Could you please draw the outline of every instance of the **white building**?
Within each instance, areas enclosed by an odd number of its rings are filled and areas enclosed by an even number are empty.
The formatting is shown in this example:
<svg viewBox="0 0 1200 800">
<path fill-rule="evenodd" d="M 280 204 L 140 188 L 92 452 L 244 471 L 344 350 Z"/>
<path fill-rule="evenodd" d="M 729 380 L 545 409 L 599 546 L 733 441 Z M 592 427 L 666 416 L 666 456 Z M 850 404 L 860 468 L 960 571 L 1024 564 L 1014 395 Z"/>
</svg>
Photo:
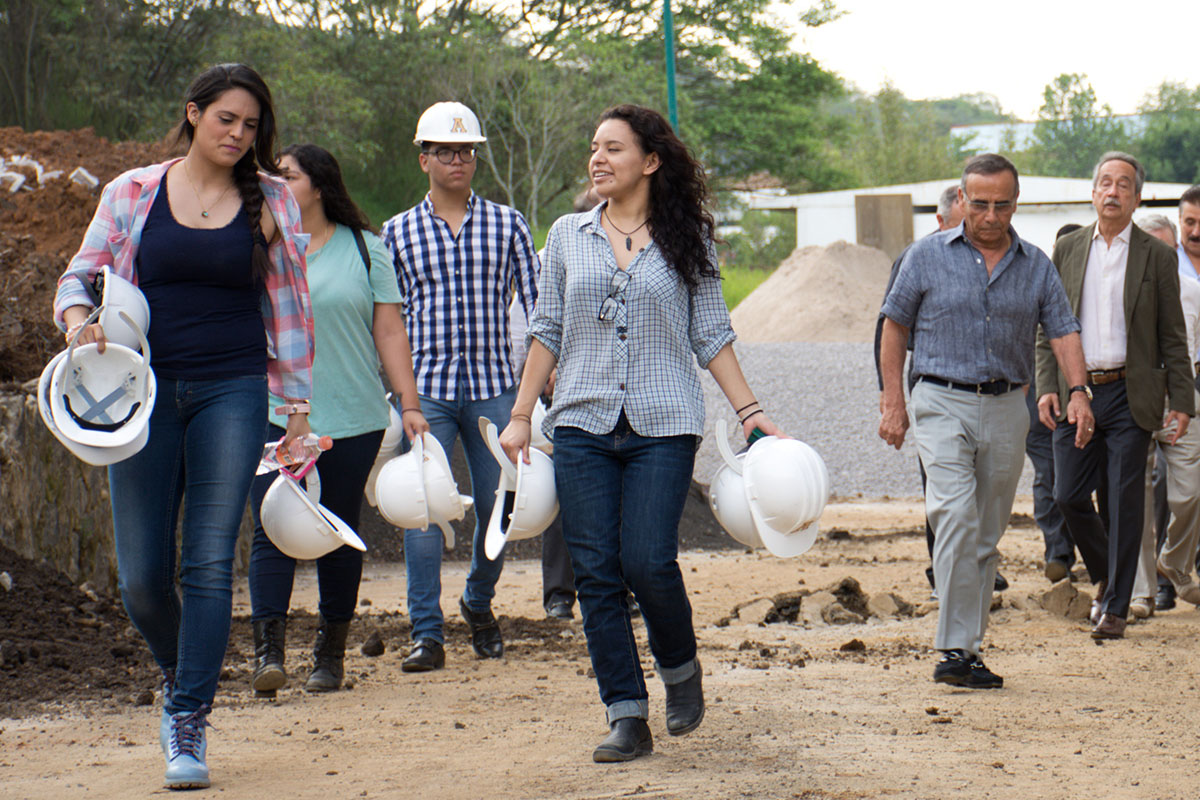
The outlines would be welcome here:
<svg viewBox="0 0 1200 800">
<path fill-rule="evenodd" d="M 782 196 L 763 193 L 739 192 L 738 196 L 750 209 L 794 209 L 797 220 L 797 246 L 827 245 L 840 240 L 858 242 L 855 201 L 857 195 L 910 195 L 913 203 L 913 233 L 917 239 L 937 229 L 935 216 L 937 199 L 945 188 L 958 183 L 958 178 L 949 177 L 943 180 L 888 186 Z M 1091 201 L 1091 179 L 1021 176 L 1018 208 L 1013 218 L 1013 226 L 1021 237 L 1050 252 L 1058 229 L 1066 223 L 1091 224 L 1096 217 Z M 1163 213 L 1176 222 L 1178 197 L 1190 184 L 1147 182 L 1142 190 L 1142 206 L 1135 214 L 1135 221 L 1148 213 Z"/>
</svg>

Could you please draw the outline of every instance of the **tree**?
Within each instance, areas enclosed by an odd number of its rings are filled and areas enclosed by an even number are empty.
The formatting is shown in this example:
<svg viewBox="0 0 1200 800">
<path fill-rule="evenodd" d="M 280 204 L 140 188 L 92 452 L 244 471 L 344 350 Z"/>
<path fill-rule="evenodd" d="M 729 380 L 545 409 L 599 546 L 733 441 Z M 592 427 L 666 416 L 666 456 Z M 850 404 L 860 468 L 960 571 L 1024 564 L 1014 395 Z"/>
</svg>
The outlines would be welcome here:
<svg viewBox="0 0 1200 800">
<path fill-rule="evenodd" d="M 1142 160 L 1149 176 L 1158 181 L 1193 183 L 1200 181 L 1200 163 L 1195 155 L 1200 152 L 1200 86 L 1190 90 L 1184 83 L 1163 82 L 1153 94 L 1144 101 L 1139 110 L 1145 119 L 1145 127 L 1139 141 L 1132 148 Z"/>
<path fill-rule="evenodd" d="M 1090 177 L 1096 161 L 1105 151 L 1128 148 L 1129 137 L 1120 122 L 1114 119 L 1111 107 L 1106 104 L 1099 106 L 1095 92 L 1084 74 L 1061 74 L 1045 87 L 1034 136 L 1035 143 L 1031 151 L 1034 168 L 1039 174 L 1069 177 Z"/>
<path fill-rule="evenodd" d="M 850 142 L 842 153 L 845 169 L 855 176 L 859 185 L 876 186 L 947 178 L 955 175 L 961 170 L 958 147 L 952 148 L 947 125 L 940 123 L 926 105 L 907 100 L 901 92 L 889 83 L 873 97 L 860 97 L 855 101 Z"/>
</svg>

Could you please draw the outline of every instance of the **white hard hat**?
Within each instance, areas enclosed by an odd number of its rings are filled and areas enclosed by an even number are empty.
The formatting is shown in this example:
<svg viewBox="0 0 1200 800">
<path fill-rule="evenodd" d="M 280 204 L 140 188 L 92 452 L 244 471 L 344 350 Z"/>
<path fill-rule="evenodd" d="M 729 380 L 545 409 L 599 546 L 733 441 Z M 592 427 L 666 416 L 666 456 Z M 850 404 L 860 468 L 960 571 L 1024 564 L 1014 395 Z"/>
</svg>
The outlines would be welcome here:
<svg viewBox="0 0 1200 800">
<path fill-rule="evenodd" d="M 374 491 L 380 514 L 390 523 L 398 527 L 424 529 L 428 527 L 429 517 L 425 495 L 422 463 L 423 459 L 422 442 L 418 437 L 409 452 L 392 458 L 385 463 L 379 472 Z"/>
<path fill-rule="evenodd" d="M 312 480 L 316 473 L 315 468 L 309 471 L 308 489 L 302 488 L 298 480 L 286 469 L 282 469 L 264 496 L 260 510 L 260 518 L 264 531 L 270 540 L 282 553 L 295 559 L 310 560 L 317 559 L 345 545 L 364 552 L 367 547 L 350 526 L 319 503 L 319 482 Z"/>
<path fill-rule="evenodd" d="M 466 510 L 473 504 L 473 498 L 459 494 L 449 461 L 441 444 L 432 433 L 427 432 L 422 435 L 424 442 L 424 457 L 422 463 L 424 487 L 430 522 L 437 525 L 443 533 L 447 549 L 452 549 L 454 545 L 454 532 L 450 523 L 464 518 Z"/>
<path fill-rule="evenodd" d="M 372 507 L 376 507 L 377 503 L 376 492 L 376 483 L 383 466 L 397 455 L 404 436 L 401 416 L 389 402 L 389 425 L 385 430 L 377 456 L 368 476 L 364 489 L 364 494 L 368 503 Z M 391 392 L 386 396 L 391 399 Z"/>
<path fill-rule="evenodd" d="M 789 557 L 805 553 L 813 544 L 817 536 L 820 516 L 829 498 L 829 477 L 824 462 L 812 447 L 797 440 L 767 436 L 755 442 L 747 452 L 743 472 L 746 494 L 755 528 L 767 549 L 776 556 Z"/>
<path fill-rule="evenodd" d="M 94 447 L 80 444 L 68 438 L 61 433 L 55 423 L 51 411 L 51 384 L 54 371 L 60 362 L 65 359 L 68 351 L 62 350 L 46 366 L 40 376 L 37 393 L 37 403 L 40 416 L 44 424 L 54 437 L 83 462 L 95 466 L 104 466 L 122 461 L 140 451 L 148 441 L 149 424 L 142 426 L 141 432 L 128 444 L 118 447 Z"/>
<path fill-rule="evenodd" d="M 743 476 L 745 453 L 735 455 L 728 443 L 728 428 L 725 419 L 719 419 L 715 425 L 715 435 L 718 450 L 726 463 L 718 467 L 710 483 L 708 495 L 709 504 L 715 518 L 725 531 L 738 542 L 752 548 L 763 548 L 763 542 L 755 527 L 745 489 Z"/>
<path fill-rule="evenodd" d="M 522 460 L 515 464 L 509 459 L 500 446 L 496 426 L 486 418 L 481 417 L 479 421 L 481 431 L 501 469 L 501 475 L 485 538 L 485 554 L 489 560 L 494 560 L 499 556 L 508 540 L 521 540 L 538 536 L 554 521 L 559 509 L 554 478 L 554 469 L 551 457 L 536 449 L 531 449 L 529 465 Z"/>
<path fill-rule="evenodd" d="M 426 142 L 453 143 L 481 143 L 485 141 L 478 118 L 472 110 L 462 103 L 445 101 L 436 103 L 425 110 L 419 119 L 413 144 L 421 145 Z"/>
<path fill-rule="evenodd" d="M 67 348 L 65 357 L 58 361 L 50 378 L 49 409 L 55 427 L 60 435 L 80 445 L 96 448 L 123 448 L 141 438 L 148 426 L 156 395 L 156 382 L 149 364 L 149 344 L 127 314 L 121 310 L 120 320 L 137 330 L 142 352 L 110 341 L 102 354 L 95 343 L 77 347 L 78 336 L 86 326 L 81 327 Z M 98 314 L 97 309 L 88 319 L 93 320 Z"/>
<path fill-rule="evenodd" d="M 137 350 L 141 343 L 137 330 L 144 334 L 149 331 L 150 313 L 148 304 L 141 290 L 133 284 L 115 273 L 110 266 L 104 265 L 90 284 L 83 276 L 76 275 L 94 306 L 100 309 L 100 315 L 96 321 L 103 327 L 106 340 Z M 137 331 L 120 319 L 120 312 L 127 314 Z"/>
<path fill-rule="evenodd" d="M 543 433 L 542 425 L 547 415 L 547 410 L 541 399 L 537 398 L 531 417 L 531 437 L 530 446 L 548 455 L 553 455 L 553 441 Z"/>
</svg>

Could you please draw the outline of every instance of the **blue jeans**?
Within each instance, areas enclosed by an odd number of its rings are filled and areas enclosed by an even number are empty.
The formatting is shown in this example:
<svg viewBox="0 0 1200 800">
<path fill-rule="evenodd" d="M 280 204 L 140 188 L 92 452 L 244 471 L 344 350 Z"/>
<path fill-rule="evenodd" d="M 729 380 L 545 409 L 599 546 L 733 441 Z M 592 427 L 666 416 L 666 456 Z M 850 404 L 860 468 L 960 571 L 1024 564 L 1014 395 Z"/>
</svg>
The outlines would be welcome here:
<svg viewBox="0 0 1200 800">
<path fill-rule="evenodd" d="M 456 438 L 461 435 L 469 469 L 476 521 L 473 537 L 472 559 L 463 599 L 470 609 L 481 613 L 489 611 L 503 564 L 503 553 L 493 562 L 484 555 L 484 540 L 500 476 L 500 468 L 479 431 L 478 419 L 485 416 L 501 428 L 508 422 L 516 393 L 514 385 L 499 396 L 481 400 L 458 399 L 447 401 L 420 396 L 421 408 L 433 434 L 450 458 Z M 442 535 L 437 526 L 431 524 L 426 530 L 408 529 L 403 536 L 407 578 L 408 609 L 412 625 L 412 640 L 429 639 L 444 643 L 440 574 L 443 545 Z M 462 397 L 466 387 L 459 385 L 458 398 Z"/>
<path fill-rule="evenodd" d="M 278 476 L 277 471 L 255 477 L 250 495 L 250 505 L 255 528 L 252 541 L 249 582 L 253 622 L 288 615 L 297 560 L 280 551 L 267 536 L 260 522 L 260 510 L 263 498 Z M 321 487 L 320 504 L 357 531 L 365 484 L 383 437 L 383 430 L 334 440 L 333 447 L 320 456 L 317 466 Z M 316 560 L 319 591 L 319 613 L 326 621 L 347 622 L 353 618 L 362 574 L 363 552 L 344 545 Z M 284 429 L 267 423 L 263 442 L 278 440 L 285 435 Z"/>
<path fill-rule="evenodd" d="M 625 597 L 627 585 L 641 608 L 657 670 L 667 685 L 691 678 L 697 667 L 691 608 L 678 564 L 678 528 L 691 481 L 696 445 L 695 436 L 643 437 L 633 431 L 623 413 L 613 431 L 600 436 L 572 427 L 555 428 L 555 478 L 562 516 L 564 537 L 570 553 L 589 652 L 609 722 L 628 717 L 648 718 L 648 697 Z"/>
<path fill-rule="evenodd" d="M 175 687 L 166 708 L 169 713 L 193 711 L 213 701 L 230 630 L 232 569 L 236 539 L 251 482 L 261 454 L 263 422 L 267 412 L 267 388 L 265 375 L 212 380 L 159 380 L 147 446 L 134 456 L 108 468 L 121 597 L 132 622 L 147 642 L 160 668 L 175 672 Z M 175 581 L 176 524 L 182 504 L 183 512 L 178 588 Z"/>
</svg>

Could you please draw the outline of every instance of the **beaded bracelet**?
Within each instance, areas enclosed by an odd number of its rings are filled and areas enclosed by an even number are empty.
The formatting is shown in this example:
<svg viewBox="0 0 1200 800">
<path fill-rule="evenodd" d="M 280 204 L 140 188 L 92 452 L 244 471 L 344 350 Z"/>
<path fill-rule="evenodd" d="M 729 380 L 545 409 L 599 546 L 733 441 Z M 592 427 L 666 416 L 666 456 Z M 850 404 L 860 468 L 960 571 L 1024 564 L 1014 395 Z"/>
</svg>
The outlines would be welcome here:
<svg viewBox="0 0 1200 800">
<path fill-rule="evenodd" d="M 78 331 L 84 327 L 86 323 L 81 322 L 69 327 L 65 333 L 65 340 L 69 342 L 75 337 Z"/>
</svg>

